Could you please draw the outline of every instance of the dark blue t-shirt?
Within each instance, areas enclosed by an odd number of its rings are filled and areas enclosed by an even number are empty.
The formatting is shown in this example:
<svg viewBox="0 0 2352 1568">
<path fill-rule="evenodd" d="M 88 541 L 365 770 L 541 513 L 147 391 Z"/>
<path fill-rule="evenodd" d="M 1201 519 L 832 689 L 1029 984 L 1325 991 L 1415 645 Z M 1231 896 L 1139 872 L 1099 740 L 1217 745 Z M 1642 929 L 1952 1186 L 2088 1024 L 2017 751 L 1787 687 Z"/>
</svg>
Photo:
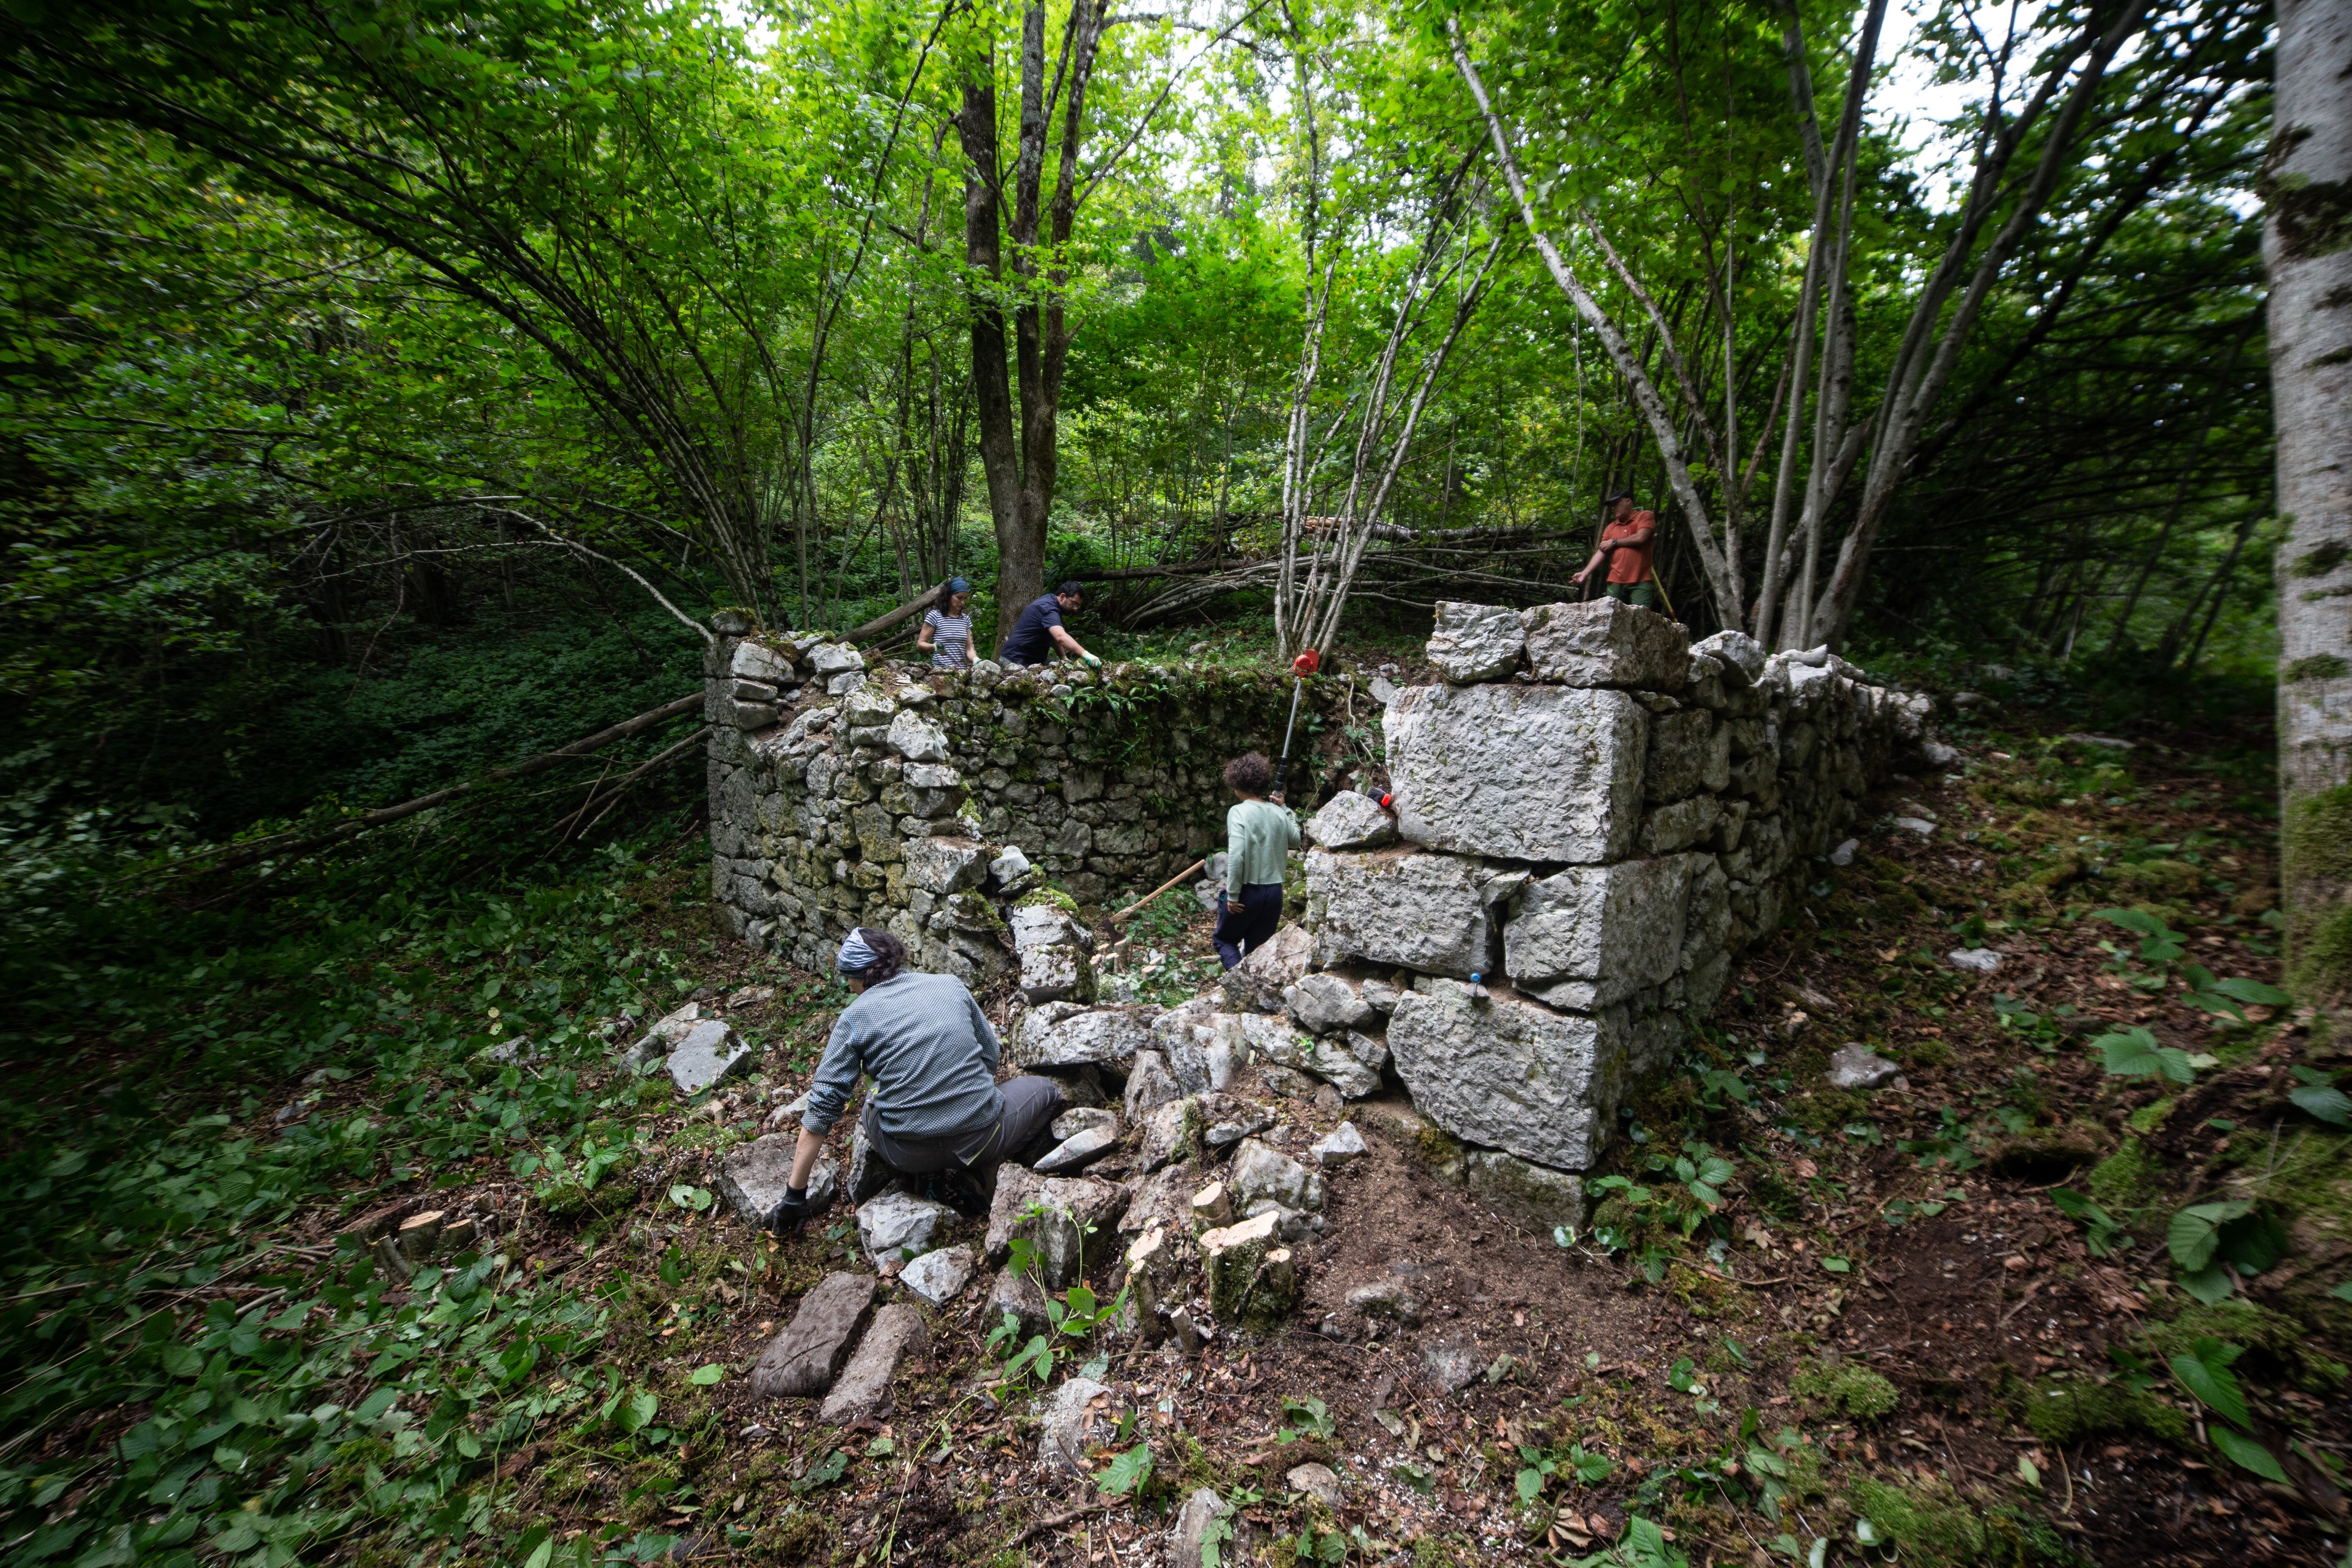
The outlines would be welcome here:
<svg viewBox="0 0 2352 1568">
<path fill-rule="evenodd" d="M 999 661 L 1017 662 L 1025 665 L 1046 663 L 1055 647 L 1048 629 L 1064 625 L 1056 597 L 1050 593 L 1039 596 L 1023 610 L 1013 630 L 1004 640 L 999 651 Z"/>
</svg>

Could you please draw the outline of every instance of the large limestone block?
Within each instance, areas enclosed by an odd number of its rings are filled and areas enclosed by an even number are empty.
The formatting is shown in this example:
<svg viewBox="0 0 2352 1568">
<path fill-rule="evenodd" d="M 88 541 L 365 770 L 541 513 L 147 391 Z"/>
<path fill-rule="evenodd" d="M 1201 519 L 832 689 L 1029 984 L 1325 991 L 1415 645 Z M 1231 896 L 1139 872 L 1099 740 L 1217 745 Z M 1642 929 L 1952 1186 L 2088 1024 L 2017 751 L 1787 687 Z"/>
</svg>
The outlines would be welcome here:
<svg viewBox="0 0 2352 1568">
<path fill-rule="evenodd" d="M 1397 835 L 1396 820 L 1370 797 L 1350 789 L 1337 792 L 1307 824 L 1305 833 L 1309 841 L 1330 851 L 1371 850 L 1395 841 Z"/>
<path fill-rule="evenodd" d="M 667 1070 L 679 1094 L 697 1094 L 724 1079 L 745 1070 L 756 1052 L 721 1020 L 710 1019 L 695 1026 L 668 1058 Z"/>
<path fill-rule="evenodd" d="M 828 1425 L 840 1426 L 878 1420 L 889 1413 L 893 1405 L 893 1385 L 904 1363 L 928 1349 L 928 1330 L 920 1309 L 902 1301 L 881 1308 L 853 1358 L 820 1409 L 820 1420 Z"/>
<path fill-rule="evenodd" d="M 1017 1068 L 1071 1068 L 1124 1062 L 1151 1046 L 1154 1010 L 1147 1006 L 1084 1009 L 1068 1003 L 1047 1003 L 1024 1015 L 1007 1051 L 1008 1064 Z"/>
<path fill-rule="evenodd" d="M 912 711 L 900 710 L 889 721 L 885 738 L 886 745 L 911 763 L 940 764 L 949 761 L 950 748 L 947 734 L 940 726 Z"/>
<path fill-rule="evenodd" d="M 799 677 L 789 653 L 773 650 L 757 643 L 747 640 L 735 644 L 727 668 L 731 675 L 777 685 L 796 685 Z"/>
<path fill-rule="evenodd" d="M 933 837 L 904 841 L 903 852 L 908 886 L 943 896 L 978 886 L 986 874 L 990 852 L 985 845 L 966 839 Z"/>
<path fill-rule="evenodd" d="M 993 1281 L 983 1321 L 993 1328 L 1008 1312 L 1016 1320 L 1022 1338 L 1049 1332 L 1053 1325 L 1047 1312 L 1045 1295 L 1032 1273 L 1006 1270 L 1000 1273 Z"/>
<path fill-rule="evenodd" d="M 1651 854 L 1669 853 L 1688 848 L 1714 833 L 1724 816 L 1722 802 L 1714 794 L 1701 794 L 1652 810 L 1645 818 L 1641 836 L 1642 850 Z"/>
<path fill-rule="evenodd" d="M 1521 614 L 1529 665 L 1536 680 L 1584 687 L 1612 687 L 1667 692 L 1682 691 L 1687 677 L 1688 645 L 1686 629 L 1665 616 L 1604 597 L 1581 604 L 1559 603 L 1532 607 Z"/>
<path fill-rule="evenodd" d="M 1021 968 L 1020 987 L 1033 1005 L 1057 999 L 1091 1000 L 1096 992 L 1096 979 L 1088 952 L 1093 937 L 1055 897 L 1041 894 L 1013 908 L 1009 922 Z"/>
<path fill-rule="evenodd" d="M 752 1393 L 762 1398 L 814 1396 L 830 1388 L 874 1295 L 877 1281 L 870 1275 L 844 1272 L 828 1275 L 803 1296 L 791 1324 L 769 1345 L 751 1375 Z"/>
<path fill-rule="evenodd" d="M 1584 863 L 1621 858 L 1631 851 L 1642 821 L 1642 768 L 1651 716 L 1633 696 L 1620 691 L 1492 685 L 1464 687 L 1431 686 L 1408 689 L 1388 713 L 1386 753 L 1403 839 L 1430 847 L 1515 860 Z"/>
<path fill-rule="evenodd" d="M 753 1224 L 760 1224 L 785 1196 L 798 1141 L 795 1131 L 769 1134 L 730 1151 L 723 1156 L 717 1186 L 718 1195 L 734 1212 Z M 809 1203 L 820 1209 L 828 1205 L 838 1191 L 842 1172 L 831 1154 L 824 1154 L 812 1169 L 807 1192 Z"/>
<path fill-rule="evenodd" d="M 1505 970 L 1518 987 L 1558 1005 L 1589 1012 L 1664 981 L 1675 971 L 1681 956 L 1692 862 L 1695 857 L 1676 854 L 1597 867 L 1576 867 L 1532 883 L 1505 931 Z"/>
<path fill-rule="evenodd" d="M 983 1242 L 982 1254 L 989 1266 L 1001 1266 L 1007 1259 L 1011 1239 L 1020 1232 L 1024 1214 L 1036 1199 L 1044 1179 L 1025 1166 L 1008 1163 L 999 1166 L 988 1227 Z"/>
<path fill-rule="evenodd" d="M 888 725 L 898 711 L 898 706 L 893 694 L 881 685 L 869 681 L 858 685 L 845 695 L 842 711 L 843 722 L 853 728 L 871 728 Z"/>
<path fill-rule="evenodd" d="M 1728 689 L 1738 689 L 1752 685 L 1762 675 L 1767 659 L 1766 652 L 1752 636 L 1738 631 L 1721 631 L 1691 645 L 1691 653 L 1713 657 L 1724 666 L 1723 678 Z"/>
<path fill-rule="evenodd" d="M 1243 1035 L 1254 1057 L 1316 1076 L 1333 1085 L 1347 1099 L 1360 1099 L 1377 1092 L 1381 1082 L 1378 1069 L 1360 1060 L 1345 1037 L 1308 1037 L 1277 1019 L 1254 1015 L 1244 1018 Z"/>
<path fill-rule="evenodd" d="M 992 1265 L 1007 1260 L 1013 1239 L 1024 1239 L 1033 1250 L 1032 1267 L 1045 1291 L 1061 1291 L 1090 1271 L 1097 1273 L 1117 1255 L 1117 1224 L 1131 1196 L 1124 1186 L 1087 1177 L 1042 1177 L 1024 1168 L 1009 1165 L 1001 1168 L 983 1250 Z"/>
<path fill-rule="evenodd" d="M 1575 1174 L 1555 1170 L 1496 1151 L 1475 1151 L 1467 1156 L 1467 1192 L 1471 1199 L 1511 1223 L 1543 1237 L 1558 1227 L 1582 1228 L 1587 1211 L 1582 1178 Z"/>
<path fill-rule="evenodd" d="M 1184 1094 L 1195 1094 L 1221 1085 L 1212 1084 L 1206 1053 L 1211 1020 L 1217 1015 L 1216 996 L 1199 995 L 1160 1014 L 1152 1024 L 1155 1047 L 1166 1060 L 1167 1067 Z M 1140 1120 L 1139 1115 L 1131 1113 L 1129 1120 Z"/>
<path fill-rule="evenodd" d="M 1526 640 L 1520 614 L 1505 607 L 1441 600 L 1435 606 L 1435 629 L 1427 644 L 1427 656 L 1444 680 L 1458 684 L 1495 681 L 1506 678 L 1517 668 Z"/>
<path fill-rule="evenodd" d="M 1492 934 L 1481 877 L 1486 868 L 1455 856 L 1399 850 L 1360 854 L 1335 853 L 1318 849 L 1307 856 L 1307 878 L 1310 899 L 1321 913 L 1315 940 L 1317 958 L 1328 965 L 1349 957 L 1465 977 L 1491 969 Z"/>
<path fill-rule="evenodd" d="M 1318 1035 L 1363 1026 L 1375 1017 L 1374 1011 L 1357 988 L 1340 975 L 1323 972 L 1306 975 L 1284 994 L 1286 1005 L 1298 1025 Z"/>
<path fill-rule="evenodd" d="M 1718 789 L 1728 778 L 1729 726 L 1719 726 L 1705 709 L 1693 708 L 1653 718 L 1643 772 L 1644 797 L 1653 803 L 1681 800 L 1701 789 L 1719 755 Z"/>
<path fill-rule="evenodd" d="M 1248 1138 L 1235 1148 L 1226 1183 L 1235 1204 L 1245 1207 L 1258 1198 L 1272 1198 L 1288 1209 L 1320 1212 L 1326 1201 L 1321 1178 L 1300 1163 L 1255 1138 Z"/>
<path fill-rule="evenodd" d="M 909 1262 L 900 1273 L 900 1281 L 906 1288 L 934 1306 L 943 1306 L 959 1294 L 971 1279 L 974 1266 L 974 1253 L 969 1246 L 958 1246 L 928 1252 Z"/>
<path fill-rule="evenodd" d="M 1184 1091 L 1171 1072 L 1162 1053 L 1154 1050 L 1139 1050 L 1133 1058 L 1124 1095 L 1126 1120 L 1130 1124 L 1139 1123 L 1149 1113 L 1182 1099 Z"/>
<path fill-rule="evenodd" d="M 1419 1112 L 1445 1131 L 1472 1143 L 1506 1151 L 1565 1171 L 1589 1169 L 1605 1143 L 1612 1115 L 1633 1072 L 1632 1031 L 1615 1009 L 1594 1018 L 1561 1013 L 1497 986 L 1487 999 L 1474 999 L 1468 986 L 1440 978 L 1402 998 L 1387 1037 L 1393 1059 Z"/>
<path fill-rule="evenodd" d="M 1315 939 L 1296 925 L 1281 926 L 1267 941 L 1247 954 L 1240 964 L 1224 975 L 1222 984 L 1227 1006 L 1237 1011 L 1275 1012 L 1281 1008 L 1283 992 L 1305 973 L 1314 950 Z"/>
<path fill-rule="evenodd" d="M 862 672 L 866 667 L 864 657 L 856 648 L 848 644 L 819 643 L 809 651 L 808 657 L 812 670 L 819 678 L 828 678 L 853 672 Z"/>
<path fill-rule="evenodd" d="M 862 1246 L 877 1263 L 919 1255 L 931 1249 L 931 1239 L 943 1225 L 953 1223 L 953 1211 L 942 1204 L 904 1192 L 882 1194 L 861 1204 L 856 1212 Z"/>
</svg>

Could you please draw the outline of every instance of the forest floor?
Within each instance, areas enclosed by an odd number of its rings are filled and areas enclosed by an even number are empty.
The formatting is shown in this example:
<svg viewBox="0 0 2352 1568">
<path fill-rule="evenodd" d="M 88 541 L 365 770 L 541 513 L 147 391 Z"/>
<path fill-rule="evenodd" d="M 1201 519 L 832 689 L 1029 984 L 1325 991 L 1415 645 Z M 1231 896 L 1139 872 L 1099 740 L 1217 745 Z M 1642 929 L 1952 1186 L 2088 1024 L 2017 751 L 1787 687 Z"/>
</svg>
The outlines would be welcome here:
<svg viewBox="0 0 2352 1568">
<path fill-rule="evenodd" d="M 803 1087 L 842 992 L 701 934 L 695 852 L 467 915 L 354 931 L 335 954 L 289 945 L 215 996 L 200 1045 L 184 1020 L 91 1014 L 10 1065 L 38 1082 L 14 1134 L 19 1253 L 7 1275 L 9 1552 L 25 1561 L 503 1561 L 529 1567 L 662 1559 L 1158 1568 L 1182 1498 L 1211 1486 L 1237 1511 L 1226 1563 L 2047 1563 L 2333 1562 L 2343 1549 L 2352 1177 L 2326 1046 L 2302 1018 L 2230 997 L 2274 978 L 2272 841 L 2261 794 L 2205 760 L 2245 738 L 2141 731 L 2131 748 L 2046 734 L 2021 708 L 1977 728 L 1950 776 L 1890 781 L 1781 932 L 1755 949 L 1679 1067 L 1629 1110 L 1586 1232 L 1535 1237 L 1503 1225 L 1447 1181 L 1449 1151 L 1385 1098 L 1335 1111 L 1286 1102 L 1294 1143 L 1353 1118 L 1371 1153 L 1329 1176 L 1327 1229 L 1300 1249 L 1307 1303 L 1284 1334 L 1214 1340 L 1196 1357 L 1109 1333 L 1066 1339 L 1043 1379 L 1090 1370 L 1124 1417 L 1087 1479 L 1040 1464 L 1038 1367 L 1007 1379 L 979 1279 L 940 1312 L 886 1425 L 826 1428 L 807 1402 L 755 1400 L 747 1374 L 805 1289 L 829 1270 L 864 1267 L 847 1217 L 781 1242 L 729 1216 L 711 1193 L 717 1158 Z M 692 995 L 767 1047 L 761 1074 L 698 1104 L 607 1064 L 601 1019 Z M 406 1281 L 379 1276 L 354 1218 L 421 1198 L 520 1226 Z M 240 1022 L 278 1067 L 222 1079 L 216 1113 L 159 1124 L 121 1111 L 160 1048 L 215 1061 Z M 1178 893 L 1153 908 L 1133 959 L 1163 989 L 1206 972 L 1205 923 Z M 1373 1280 L 1401 1281 L 1424 1304 L 1418 1324 L 1367 1323 L 1344 1299 Z M 1827 1057 L 1863 1041 L 1904 1070 L 1875 1092 L 1830 1088 Z M 1475 1354 L 1482 1375 L 1445 1394 L 1421 1353 L 1439 1345 Z M 1294 1490 L 1291 1470 L 1311 1460 L 1341 1478 L 1336 1500 Z M 486 1048 L 528 1030 L 550 1054 L 497 1064 Z M 340 1028 L 292 999 L 307 987 L 341 997 Z M 1955 948 L 1999 954 L 1990 974 L 1954 967 Z"/>
</svg>

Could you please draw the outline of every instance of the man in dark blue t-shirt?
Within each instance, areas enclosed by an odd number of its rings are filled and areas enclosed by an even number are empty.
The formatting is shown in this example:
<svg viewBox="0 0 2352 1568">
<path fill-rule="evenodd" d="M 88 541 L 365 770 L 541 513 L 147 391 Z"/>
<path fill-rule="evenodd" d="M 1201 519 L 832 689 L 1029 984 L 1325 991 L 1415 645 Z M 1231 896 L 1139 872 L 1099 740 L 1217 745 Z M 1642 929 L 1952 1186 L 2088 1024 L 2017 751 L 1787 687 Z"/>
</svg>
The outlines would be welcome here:
<svg viewBox="0 0 2352 1568">
<path fill-rule="evenodd" d="M 1102 662 L 1078 643 L 1063 626 L 1063 615 L 1077 612 L 1083 601 L 1083 585 L 1072 580 L 1062 583 L 1054 594 L 1042 595 L 1026 606 L 998 650 L 998 661 L 1004 664 L 1040 664 L 1048 662 L 1056 647 L 1097 668 Z"/>
</svg>

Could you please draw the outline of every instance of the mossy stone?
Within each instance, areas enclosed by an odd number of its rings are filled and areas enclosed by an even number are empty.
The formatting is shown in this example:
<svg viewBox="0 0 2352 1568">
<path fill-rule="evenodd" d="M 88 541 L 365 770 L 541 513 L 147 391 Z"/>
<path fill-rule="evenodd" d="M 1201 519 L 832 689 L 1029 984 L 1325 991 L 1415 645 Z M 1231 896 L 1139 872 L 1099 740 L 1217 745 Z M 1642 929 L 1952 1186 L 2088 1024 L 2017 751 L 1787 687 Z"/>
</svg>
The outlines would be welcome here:
<svg viewBox="0 0 2352 1568">
<path fill-rule="evenodd" d="M 1801 1367 L 1790 1380 L 1791 1392 L 1823 1407 L 1859 1421 L 1874 1420 L 1891 1413 L 1899 1404 L 1900 1395 L 1891 1381 L 1868 1368 L 1850 1364 L 1829 1365 L 1816 1363 Z"/>
</svg>

